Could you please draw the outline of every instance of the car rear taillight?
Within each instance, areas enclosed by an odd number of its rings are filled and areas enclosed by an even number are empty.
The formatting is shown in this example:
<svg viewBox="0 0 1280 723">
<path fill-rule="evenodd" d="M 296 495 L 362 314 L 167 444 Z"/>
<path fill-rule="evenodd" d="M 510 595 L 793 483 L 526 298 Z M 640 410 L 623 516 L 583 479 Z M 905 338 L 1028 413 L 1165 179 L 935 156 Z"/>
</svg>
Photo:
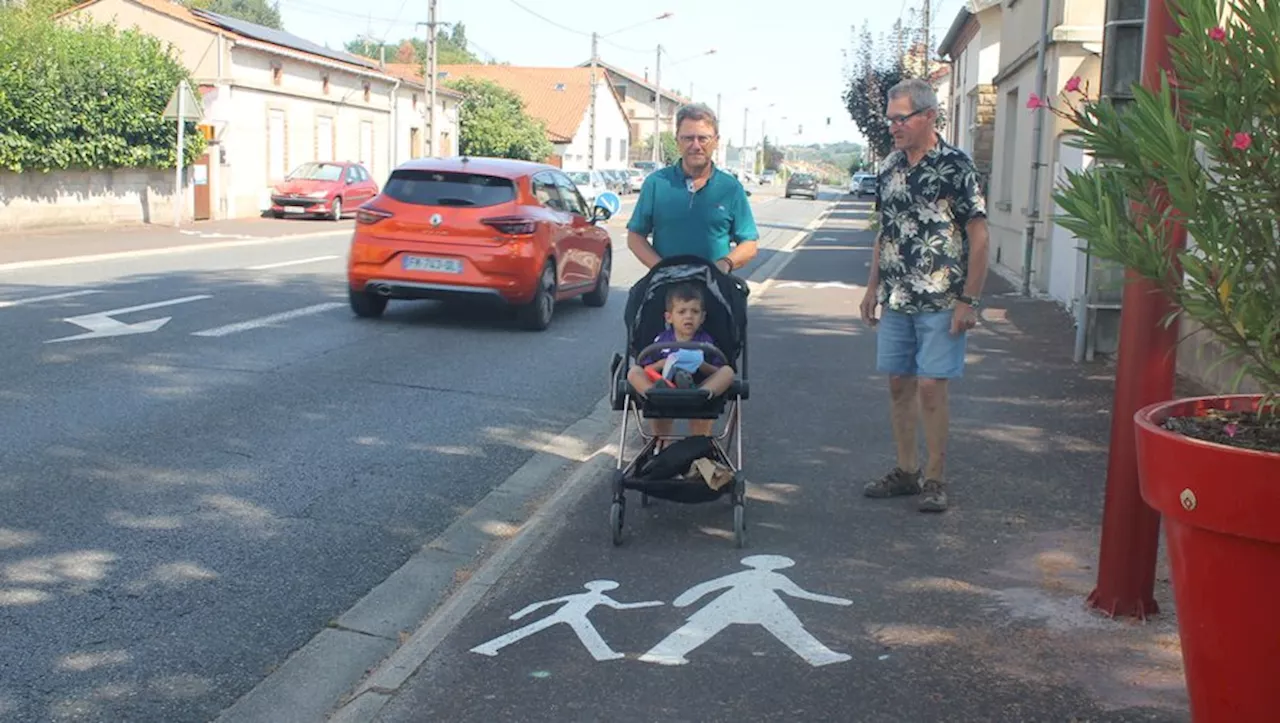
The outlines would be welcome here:
<svg viewBox="0 0 1280 723">
<path fill-rule="evenodd" d="M 518 216 L 507 216 L 483 219 L 482 223 L 493 228 L 503 235 L 518 236 L 534 235 L 538 223 L 536 219 Z"/>
<path fill-rule="evenodd" d="M 357 209 L 356 216 L 356 221 L 358 225 L 373 225 L 385 219 L 392 217 L 392 213 L 377 208 L 367 207 L 362 207 Z"/>
</svg>

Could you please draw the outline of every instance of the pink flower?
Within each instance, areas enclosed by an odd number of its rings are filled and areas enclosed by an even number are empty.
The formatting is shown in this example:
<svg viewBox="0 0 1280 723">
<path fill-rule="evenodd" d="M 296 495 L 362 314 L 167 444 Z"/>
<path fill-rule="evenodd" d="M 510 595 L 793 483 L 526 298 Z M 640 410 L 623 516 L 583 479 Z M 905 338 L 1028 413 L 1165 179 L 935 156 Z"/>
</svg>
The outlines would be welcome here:
<svg viewBox="0 0 1280 723">
<path fill-rule="evenodd" d="M 1081 84 L 1081 78 L 1078 76 L 1072 76 L 1066 83 L 1064 87 L 1064 92 L 1080 92 Z"/>
<path fill-rule="evenodd" d="M 1252 140 L 1249 134 L 1242 132 L 1238 132 L 1234 134 L 1233 141 L 1233 148 L 1237 150 L 1246 150 L 1251 146 Z"/>
<path fill-rule="evenodd" d="M 1225 42 L 1226 36 L 1226 32 L 1224 28 L 1220 27 L 1215 27 L 1209 30 L 1208 34 L 1211 40 L 1218 42 Z"/>
<path fill-rule="evenodd" d="M 1027 102 L 1026 107 L 1032 110 L 1048 106 L 1048 102 L 1035 93 L 1031 93 Z"/>
<path fill-rule="evenodd" d="M 1238 429 L 1238 425 L 1235 423 L 1230 423 L 1224 426 L 1224 433 L 1229 437 L 1233 438 L 1236 436 Z"/>
</svg>

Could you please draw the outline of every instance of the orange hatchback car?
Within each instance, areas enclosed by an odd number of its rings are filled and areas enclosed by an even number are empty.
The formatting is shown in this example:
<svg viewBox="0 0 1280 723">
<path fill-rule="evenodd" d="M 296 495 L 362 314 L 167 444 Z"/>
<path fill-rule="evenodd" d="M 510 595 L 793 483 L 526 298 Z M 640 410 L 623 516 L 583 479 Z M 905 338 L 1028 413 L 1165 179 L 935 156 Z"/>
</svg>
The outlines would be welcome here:
<svg viewBox="0 0 1280 723">
<path fill-rule="evenodd" d="M 581 295 L 588 306 L 604 306 L 609 292 L 612 250 L 610 233 L 599 225 L 618 208 L 607 200 L 589 208 L 571 179 L 554 166 L 504 159 L 459 157 L 410 160 L 393 171 L 380 193 L 358 209 L 348 262 L 349 300 L 355 315 L 378 318 L 392 299 L 419 299 L 497 301 L 515 308 L 522 325 L 535 331 L 548 328 L 557 302 Z"/>
</svg>

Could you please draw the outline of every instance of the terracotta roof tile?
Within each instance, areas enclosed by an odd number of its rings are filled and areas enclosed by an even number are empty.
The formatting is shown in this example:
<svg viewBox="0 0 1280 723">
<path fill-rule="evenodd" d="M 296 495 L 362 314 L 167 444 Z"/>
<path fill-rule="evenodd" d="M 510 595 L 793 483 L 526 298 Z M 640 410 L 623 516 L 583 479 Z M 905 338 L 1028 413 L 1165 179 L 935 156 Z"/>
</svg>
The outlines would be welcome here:
<svg viewBox="0 0 1280 723">
<path fill-rule="evenodd" d="M 590 68 L 522 67 L 502 65 L 441 65 L 439 69 L 445 82 L 462 78 L 472 78 L 489 80 L 516 93 L 524 103 L 526 112 L 546 125 L 549 137 L 554 142 L 564 143 L 572 141 L 583 122 L 590 103 Z M 597 103 L 604 99 L 602 93 L 598 98 Z"/>
<path fill-rule="evenodd" d="M 331 58 L 323 57 L 300 49 L 268 42 L 257 38 L 252 38 L 223 27 L 192 12 L 185 6 L 171 0 L 128 0 L 128 1 L 192 26 L 212 32 L 219 32 L 232 39 L 247 40 L 283 48 L 317 62 L 339 65 L 366 73 L 373 72 L 381 72 L 375 67 L 368 67 Z M 97 3 L 100 0 L 88 0 L 55 15 L 55 18 L 61 18 Z"/>
</svg>

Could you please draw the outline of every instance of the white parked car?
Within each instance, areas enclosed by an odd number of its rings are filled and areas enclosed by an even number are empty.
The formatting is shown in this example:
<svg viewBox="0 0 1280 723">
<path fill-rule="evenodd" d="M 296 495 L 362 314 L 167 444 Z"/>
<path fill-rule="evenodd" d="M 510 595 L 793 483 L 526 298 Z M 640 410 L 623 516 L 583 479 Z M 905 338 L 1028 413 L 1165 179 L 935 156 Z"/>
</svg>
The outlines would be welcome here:
<svg viewBox="0 0 1280 723">
<path fill-rule="evenodd" d="M 607 182 L 599 171 L 570 171 L 565 174 L 573 181 L 584 198 L 589 208 L 593 205 L 597 197 L 609 191 Z"/>
</svg>

